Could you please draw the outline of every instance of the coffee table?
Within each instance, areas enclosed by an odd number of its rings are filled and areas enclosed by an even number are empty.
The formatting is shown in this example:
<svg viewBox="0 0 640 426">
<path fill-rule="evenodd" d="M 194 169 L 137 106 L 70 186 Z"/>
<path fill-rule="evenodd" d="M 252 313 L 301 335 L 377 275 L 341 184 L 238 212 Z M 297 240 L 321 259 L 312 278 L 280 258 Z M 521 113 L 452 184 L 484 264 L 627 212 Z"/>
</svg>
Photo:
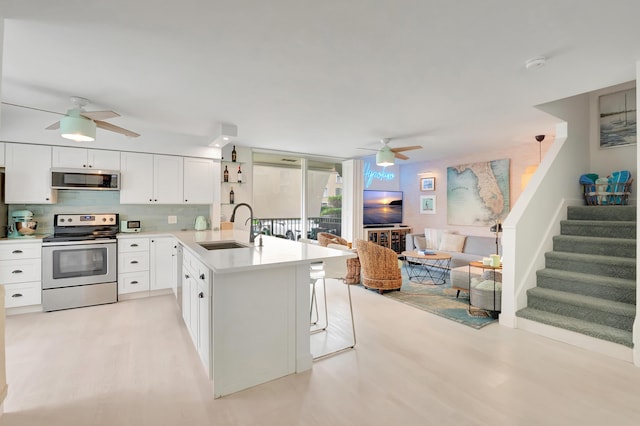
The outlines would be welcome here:
<svg viewBox="0 0 640 426">
<path fill-rule="evenodd" d="M 451 255 L 444 252 L 432 252 L 435 254 L 424 254 L 418 251 L 405 251 L 400 254 L 404 257 L 404 266 L 410 280 L 420 283 L 430 281 L 435 285 L 440 285 L 445 284 L 447 274 L 450 269 Z"/>
</svg>

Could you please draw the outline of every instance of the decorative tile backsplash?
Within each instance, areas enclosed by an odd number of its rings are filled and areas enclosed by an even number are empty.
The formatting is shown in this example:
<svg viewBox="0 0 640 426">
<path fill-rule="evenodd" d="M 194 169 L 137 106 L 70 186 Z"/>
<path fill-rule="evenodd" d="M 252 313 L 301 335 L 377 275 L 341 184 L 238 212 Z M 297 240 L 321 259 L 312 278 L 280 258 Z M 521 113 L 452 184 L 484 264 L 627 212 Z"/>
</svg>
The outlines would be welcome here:
<svg viewBox="0 0 640 426">
<path fill-rule="evenodd" d="M 8 219 L 14 210 L 31 210 L 34 214 L 34 220 L 38 221 L 37 234 L 53 234 L 53 220 L 54 214 L 105 213 L 118 213 L 121 220 L 140 220 L 143 232 L 147 231 L 158 232 L 184 230 L 194 230 L 195 218 L 200 215 L 209 217 L 209 205 L 139 205 L 119 204 L 119 191 L 58 190 L 58 203 L 50 205 L 37 204 L 31 205 L 22 205 L 14 204 L 8 206 Z M 169 215 L 177 217 L 177 224 L 168 224 Z"/>
</svg>

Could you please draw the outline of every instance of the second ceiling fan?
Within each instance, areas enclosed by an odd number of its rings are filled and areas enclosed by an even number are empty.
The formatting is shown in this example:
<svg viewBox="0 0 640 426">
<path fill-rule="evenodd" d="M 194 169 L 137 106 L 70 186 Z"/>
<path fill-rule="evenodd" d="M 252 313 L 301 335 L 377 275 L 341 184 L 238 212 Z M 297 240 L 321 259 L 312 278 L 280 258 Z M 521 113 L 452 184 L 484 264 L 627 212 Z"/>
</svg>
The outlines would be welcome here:
<svg viewBox="0 0 640 426">
<path fill-rule="evenodd" d="M 400 147 L 396 148 L 392 148 L 388 145 L 392 138 L 384 138 L 380 140 L 380 141 L 383 146 L 379 149 L 376 155 L 376 164 L 383 167 L 390 166 L 395 164 L 395 158 L 404 160 L 408 160 L 410 158 L 401 152 L 423 148 L 419 145 Z"/>
</svg>

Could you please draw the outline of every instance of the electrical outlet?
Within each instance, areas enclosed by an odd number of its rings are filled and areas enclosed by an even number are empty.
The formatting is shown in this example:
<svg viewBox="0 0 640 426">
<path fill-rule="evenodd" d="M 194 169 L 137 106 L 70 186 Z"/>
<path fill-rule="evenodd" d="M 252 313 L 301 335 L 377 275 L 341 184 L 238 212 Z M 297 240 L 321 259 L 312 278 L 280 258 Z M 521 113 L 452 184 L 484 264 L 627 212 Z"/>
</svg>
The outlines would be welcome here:
<svg viewBox="0 0 640 426">
<path fill-rule="evenodd" d="M 177 222 L 177 216 L 168 216 L 168 224 L 176 224 Z"/>
</svg>

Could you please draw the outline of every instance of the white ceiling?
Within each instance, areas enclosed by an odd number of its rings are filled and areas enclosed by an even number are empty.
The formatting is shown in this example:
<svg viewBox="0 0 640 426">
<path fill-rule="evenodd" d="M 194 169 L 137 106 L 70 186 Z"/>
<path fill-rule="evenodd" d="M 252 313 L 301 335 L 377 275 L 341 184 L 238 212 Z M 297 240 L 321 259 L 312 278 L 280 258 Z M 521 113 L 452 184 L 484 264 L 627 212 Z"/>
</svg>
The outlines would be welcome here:
<svg viewBox="0 0 640 426">
<path fill-rule="evenodd" d="M 69 95 L 90 98 L 88 110 L 113 109 L 123 116 L 109 122 L 147 135 L 168 134 L 178 143 L 208 145 L 219 121 L 237 125 L 239 145 L 347 158 L 370 154 L 359 147 L 375 146 L 381 137 L 406 137 L 391 146 L 422 144 L 426 149 L 409 153 L 413 161 L 447 156 L 491 147 L 535 143 L 534 134 L 553 133 L 555 120 L 533 106 L 636 79 L 636 62 L 640 57 L 640 0 L 537 0 L 533 2 L 506 0 L 347 0 L 277 0 L 265 1 L 227 0 L 184 0 L 177 2 L 142 0 L 38 0 L 0 0 L 5 20 L 1 101 L 63 112 L 70 106 Z M 26 119 L 29 111 L 2 105 L 3 127 L 15 123 L 40 129 L 60 117 L 46 113 Z M 549 59 L 543 68 L 525 70 L 525 60 L 541 55 Z"/>
</svg>

